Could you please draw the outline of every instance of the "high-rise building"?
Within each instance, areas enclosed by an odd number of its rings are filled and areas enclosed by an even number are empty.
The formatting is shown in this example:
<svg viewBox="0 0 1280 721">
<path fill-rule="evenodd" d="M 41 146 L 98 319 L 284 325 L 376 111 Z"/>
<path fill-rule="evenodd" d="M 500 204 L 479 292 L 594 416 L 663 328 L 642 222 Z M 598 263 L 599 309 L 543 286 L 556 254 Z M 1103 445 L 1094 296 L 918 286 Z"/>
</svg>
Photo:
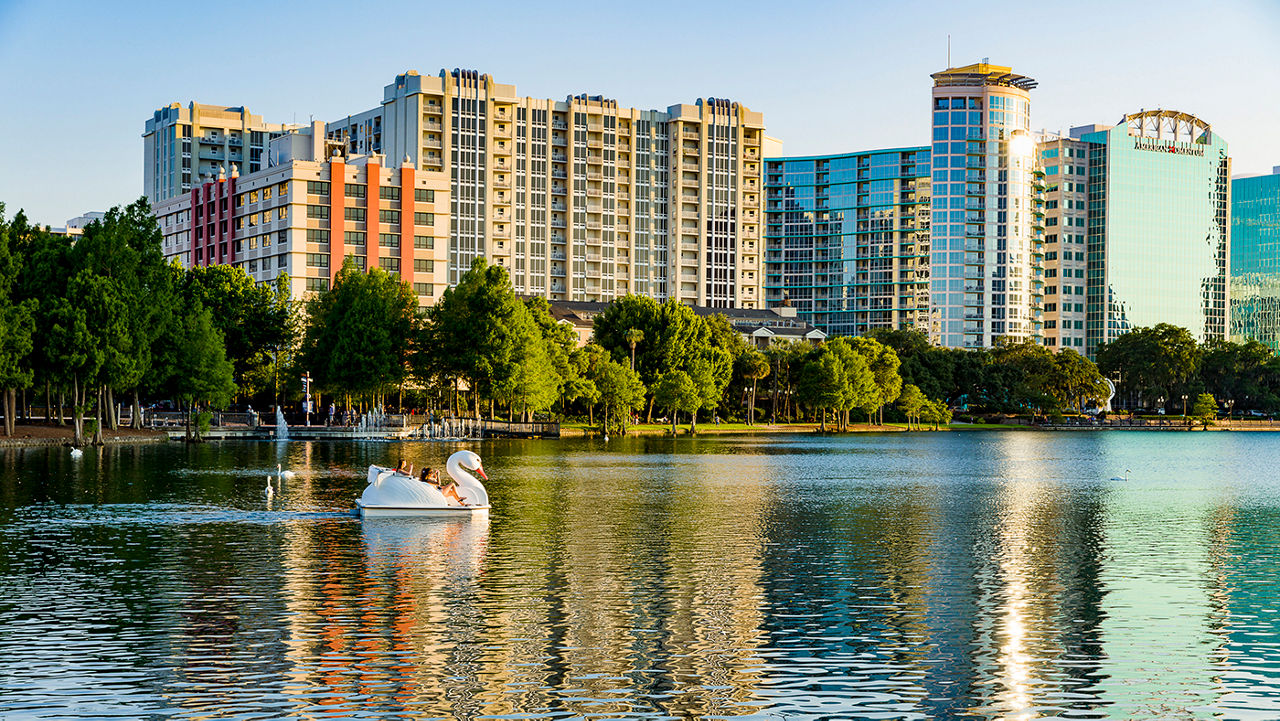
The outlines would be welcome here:
<svg viewBox="0 0 1280 721">
<path fill-rule="evenodd" d="M 765 297 L 769 308 L 793 307 L 799 318 L 832 335 L 857 336 L 875 328 L 917 328 L 928 333 L 929 292 L 928 275 L 929 252 L 930 147 L 910 147 L 822 156 L 765 158 L 766 226 Z"/>
<path fill-rule="evenodd" d="M 1037 202 L 1043 206 L 1045 231 L 1043 238 L 1044 311 L 1043 344 L 1053 350 L 1070 348 L 1084 354 L 1086 344 L 1086 307 L 1089 144 L 1072 136 L 1044 135 L 1038 147 L 1043 183 L 1043 196 Z M 1076 134 L 1093 128 L 1076 128 Z"/>
<path fill-rule="evenodd" d="M 448 282 L 453 284 L 479 255 L 507 268 L 517 291 L 559 300 L 606 300 L 633 293 L 715 307 L 763 308 L 760 167 L 764 137 L 762 116 L 733 101 L 710 98 L 660 111 L 621 107 L 615 100 L 578 94 L 561 101 L 518 96 L 515 86 L 496 83 L 490 76 L 467 70 L 442 71 L 434 78 L 409 71 L 385 87 L 381 106 L 328 124 L 328 137 L 345 143 L 349 152 L 379 152 L 423 170 L 444 171 L 450 182 Z"/>
<path fill-rule="evenodd" d="M 1227 272 L 1230 226 L 1230 162 L 1227 143 L 1204 121 L 1189 114 L 1170 110 L 1152 110 L 1127 115 L 1118 126 L 1088 126 L 1072 129 L 1072 137 L 1088 147 L 1087 177 L 1085 304 L 1085 352 L 1095 358 L 1098 347 L 1135 328 L 1167 323 L 1187 328 L 1199 340 L 1227 338 Z M 1063 277 L 1063 271 L 1078 266 L 1078 242 L 1064 244 L 1059 224 L 1058 260 L 1047 269 L 1059 268 L 1059 276 L 1047 283 L 1045 303 L 1058 303 L 1061 318 L 1063 304 L 1070 302 L 1074 319 L 1079 301 L 1079 274 Z M 1043 159 L 1046 187 L 1059 186 L 1046 197 L 1061 197 L 1065 183 L 1072 182 L 1076 200 L 1083 164 L 1078 155 Z M 1072 244 L 1072 266 L 1061 254 Z"/>
<path fill-rule="evenodd" d="M 296 126 L 264 123 L 261 117 L 250 113 L 243 107 L 225 107 L 191 102 L 184 108 L 177 102 L 156 110 L 144 126 L 144 194 L 153 205 L 190 192 L 195 187 L 223 173 L 229 173 L 233 164 L 246 172 L 255 172 L 267 166 L 264 153 L 271 139 Z"/>
<path fill-rule="evenodd" d="M 236 167 L 196 186 L 187 193 L 153 205 L 163 237 L 162 251 L 186 267 L 226 264 L 242 267 L 256 282 L 273 282 L 283 273 L 290 275 L 292 297 L 327 289 L 348 256 L 361 270 L 376 265 L 408 281 L 422 306 L 432 304 L 447 286 L 449 184 L 440 171 L 421 171 L 408 164 L 386 164 L 379 154 L 360 155 L 325 140 L 323 123 L 315 122 L 311 128 L 281 136 L 270 143 L 272 166 L 242 176 Z"/>
<path fill-rule="evenodd" d="M 1276 167 L 1270 175 L 1236 178 L 1231 181 L 1230 336 L 1232 341 L 1257 340 L 1280 353 L 1280 167 Z"/>
<path fill-rule="evenodd" d="M 983 62 L 933 73 L 932 126 L 931 318 L 929 327 L 935 341 L 946 347 L 982 348 L 992 346 L 997 339 L 1034 340 L 1041 336 L 1040 211 L 1033 202 L 1036 196 L 1035 143 L 1030 133 L 1030 90 L 1038 85 L 1034 79 L 1013 73 L 1011 68 Z"/>
</svg>

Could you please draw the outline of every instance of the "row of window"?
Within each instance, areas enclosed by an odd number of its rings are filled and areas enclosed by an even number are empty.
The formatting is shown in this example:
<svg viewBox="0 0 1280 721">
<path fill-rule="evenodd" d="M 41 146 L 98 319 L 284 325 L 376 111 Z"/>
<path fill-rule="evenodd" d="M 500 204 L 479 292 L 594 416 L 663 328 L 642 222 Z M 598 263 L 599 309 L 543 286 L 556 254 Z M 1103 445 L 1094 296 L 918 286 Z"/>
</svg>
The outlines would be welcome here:
<svg viewBox="0 0 1280 721">
<path fill-rule="evenodd" d="M 311 195 L 329 195 L 331 191 L 331 185 L 329 181 L 308 180 L 307 185 L 307 193 Z M 345 197 L 362 199 L 367 197 L 367 185 L 358 183 L 345 183 L 344 191 Z M 379 186 L 379 198 L 385 200 L 399 201 L 401 197 L 401 189 L 397 186 Z M 416 202 L 435 202 L 434 189 L 415 188 L 414 194 Z"/>
<path fill-rule="evenodd" d="M 307 205 L 307 218 L 326 220 L 330 218 L 330 207 L 325 205 Z M 344 220 L 355 222 L 365 222 L 367 217 L 366 208 L 354 207 L 345 207 L 344 212 Z M 379 222 L 389 224 L 399 224 L 401 220 L 401 210 L 379 209 L 378 214 Z M 435 213 L 425 212 L 414 212 L 413 216 L 415 226 L 434 226 Z"/>
</svg>

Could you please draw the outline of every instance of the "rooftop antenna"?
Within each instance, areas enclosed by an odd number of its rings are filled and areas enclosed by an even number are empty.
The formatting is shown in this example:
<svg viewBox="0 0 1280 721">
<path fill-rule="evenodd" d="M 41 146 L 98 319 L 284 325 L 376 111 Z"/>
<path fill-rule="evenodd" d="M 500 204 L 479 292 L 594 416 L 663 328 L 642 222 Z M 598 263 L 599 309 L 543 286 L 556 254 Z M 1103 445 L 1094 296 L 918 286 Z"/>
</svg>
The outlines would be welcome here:
<svg viewBox="0 0 1280 721">
<path fill-rule="evenodd" d="M 947 36 L 947 67 L 950 68 L 951 66 L 951 36 L 949 33 Z"/>
</svg>

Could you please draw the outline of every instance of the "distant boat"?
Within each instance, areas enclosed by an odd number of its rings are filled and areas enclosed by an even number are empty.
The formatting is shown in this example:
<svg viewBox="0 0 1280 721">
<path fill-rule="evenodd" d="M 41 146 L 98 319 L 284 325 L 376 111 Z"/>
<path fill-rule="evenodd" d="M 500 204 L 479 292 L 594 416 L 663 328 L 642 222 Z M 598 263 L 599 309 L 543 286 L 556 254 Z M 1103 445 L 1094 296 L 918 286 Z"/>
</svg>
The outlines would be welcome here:
<svg viewBox="0 0 1280 721">
<path fill-rule="evenodd" d="M 1108 480 L 1115 481 L 1123 481 L 1127 482 L 1127 477 L 1130 472 L 1130 469 L 1125 469 L 1125 473 L 1124 477 L 1113 477 Z"/>
</svg>

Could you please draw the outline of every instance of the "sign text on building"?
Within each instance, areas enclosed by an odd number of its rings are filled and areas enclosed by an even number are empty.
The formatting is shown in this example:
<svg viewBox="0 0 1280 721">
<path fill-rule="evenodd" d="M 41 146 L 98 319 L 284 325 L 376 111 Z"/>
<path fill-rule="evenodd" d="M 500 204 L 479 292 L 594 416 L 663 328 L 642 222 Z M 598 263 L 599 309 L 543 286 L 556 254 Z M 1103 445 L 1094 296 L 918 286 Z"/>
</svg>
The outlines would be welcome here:
<svg viewBox="0 0 1280 721">
<path fill-rule="evenodd" d="M 1168 142 L 1150 138 L 1135 137 L 1134 142 L 1134 149 L 1182 155 L 1204 156 L 1204 147 L 1199 145 Z"/>
</svg>

